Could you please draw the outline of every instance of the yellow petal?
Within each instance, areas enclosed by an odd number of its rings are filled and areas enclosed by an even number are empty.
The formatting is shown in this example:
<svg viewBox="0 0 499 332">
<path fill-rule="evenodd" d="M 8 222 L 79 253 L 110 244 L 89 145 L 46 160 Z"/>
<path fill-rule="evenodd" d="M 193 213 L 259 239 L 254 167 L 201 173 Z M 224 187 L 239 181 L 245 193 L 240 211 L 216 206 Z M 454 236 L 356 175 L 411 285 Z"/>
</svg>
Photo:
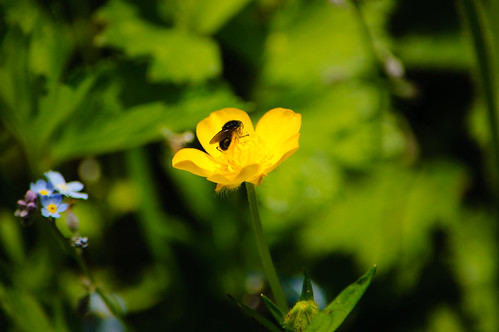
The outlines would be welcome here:
<svg viewBox="0 0 499 332">
<path fill-rule="evenodd" d="M 275 154 L 283 155 L 286 152 L 281 150 L 288 140 L 299 133 L 301 125 L 301 115 L 289 109 L 280 108 L 276 108 L 267 112 L 258 122 L 255 132 L 260 138 L 266 142 L 267 148 Z"/>
<path fill-rule="evenodd" d="M 298 149 L 299 145 L 299 133 L 301 125 L 301 115 L 292 111 L 292 110 L 281 108 L 276 108 L 267 112 L 259 121 L 254 132 L 264 141 L 267 148 L 273 156 L 269 168 L 265 169 L 264 172 L 266 174 L 275 168 Z"/>
<path fill-rule="evenodd" d="M 225 108 L 211 113 L 209 117 L 199 122 L 196 129 L 196 133 L 199 141 L 207 153 L 216 158 L 222 153 L 218 149 L 217 151 L 218 144 L 209 144 L 210 140 L 220 131 L 225 123 L 232 120 L 240 120 L 243 124 L 243 134 L 250 133 L 251 135 L 254 131 L 253 125 L 247 113 L 241 110 L 234 108 Z"/>
<path fill-rule="evenodd" d="M 219 169 L 219 165 L 214 158 L 200 150 L 191 148 L 185 148 L 178 151 L 175 155 L 172 162 L 173 167 L 179 169 L 188 171 L 196 175 L 206 177 L 210 176 L 214 173 Z"/>
<path fill-rule="evenodd" d="M 256 164 L 253 164 L 243 167 L 240 172 L 232 174 L 228 173 L 217 173 L 207 178 L 210 181 L 229 187 L 236 187 L 243 182 L 251 179 L 252 180 L 260 175 L 260 166 Z"/>
<path fill-rule="evenodd" d="M 280 149 L 281 153 L 277 155 L 274 155 L 272 159 L 271 166 L 267 168 L 263 171 L 264 175 L 266 175 L 273 170 L 293 154 L 296 152 L 299 147 L 299 143 L 298 142 L 300 135 L 301 134 L 296 134 L 296 135 L 292 137 L 286 142 L 282 145 Z"/>
</svg>

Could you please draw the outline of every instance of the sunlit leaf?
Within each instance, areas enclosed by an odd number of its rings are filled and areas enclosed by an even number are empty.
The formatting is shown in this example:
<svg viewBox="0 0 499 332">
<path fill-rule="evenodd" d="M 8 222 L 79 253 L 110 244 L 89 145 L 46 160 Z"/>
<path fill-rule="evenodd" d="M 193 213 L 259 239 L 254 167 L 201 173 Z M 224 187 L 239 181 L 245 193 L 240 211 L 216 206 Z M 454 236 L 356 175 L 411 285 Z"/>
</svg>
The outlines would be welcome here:
<svg viewBox="0 0 499 332">
<path fill-rule="evenodd" d="M 164 137 L 164 131 L 175 132 L 193 129 L 199 120 L 207 116 L 210 112 L 225 107 L 229 104 L 237 106 L 241 103 L 231 92 L 221 88 L 214 90 L 193 90 L 183 96 L 177 104 L 168 105 L 162 102 L 156 102 L 138 105 L 125 110 L 118 97 L 121 90 L 119 83 L 112 83 L 104 86 L 93 87 L 81 103 L 76 111 L 68 122 L 62 126 L 60 136 L 55 138 L 51 154 L 52 161 L 57 162 L 83 156 L 87 154 L 97 154 L 122 150 L 143 145 L 152 141 L 156 141 Z M 77 106 L 79 89 L 73 95 L 73 103 Z"/>
<path fill-rule="evenodd" d="M 316 82 L 327 83 L 350 78 L 364 71 L 369 64 L 367 50 L 363 44 L 362 35 L 354 16 L 354 11 L 348 6 L 334 6 L 331 2 L 323 1 L 311 2 L 306 5 L 298 1 L 286 3 L 273 18 L 271 29 L 265 45 L 265 53 L 268 59 L 265 63 L 263 75 L 266 83 L 290 86 L 299 82 Z M 379 29 L 387 17 L 383 14 L 389 11 L 392 5 L 390 1 L 372 3 L 366 2 L 369 13 L 370 27 L 382 36 L 383 29 Z"/>
<path fill-rule="evenodd" d="M 306 330 L 306 332 L 331 332 L 337 329 L 352 310 L 370 285 L 376 271 L 376 267 L 372 267 L 367 273 L 354 283 L 346 288 L 323 310 L 321 310 L 312 323 Z"/>
<path fill-rule="evenodd" d="M 84 81 L 74 88 L 62 83 L 51 84 L 48 93 L 40 99 L 39 113 L 35 120 L 34 127 L 37 130 L 39 143 L 46 143 L 46 142 L 57 128 L 63 124 L 73 114 L 87 94 L 94 83 L 96 78 L 94 75 L 88 75 Z"/>
<path fill-rule="evenodd" d="M 499 258 L 498 251 L 497 231 L 498 227 L 496 220 L 485 211 L 474 209 L 461 214 L 459 220 L 459 227 L 451 227 L 448 232 L 449 236 L 449 244 L 454 257 L 451 262 L 453 273 L 460 282 L 460 290 L 464 299 L 463 307 L 473 319 L 472 330 L 494 331 L 499 329 L 499 317 L 495 314 L 499 309 L 499 300 L 496 295 L 499 290 L 497 283 L 497 262 Z"/>
<path fill-rule="evenodd" d="M 31 36 L 30 55 L 30 68 L 33 73 L 45 76 L 49 82 L 57 82 L 69 60 L 69 57 L 73 49 L 74 37 L 70 34 L 71 30 L 60 22 L 55 22 L 48 19 L 41 15 Z"/>
<path fill-rule="evenodd" d="M 97 16 L 99 20 L 106 24 L 106 28 L 96 39 L 98 44 L 104 46 L 110 46 L 121 49 L 129 56 L 133 58 L 150 58 L 151 62 L 148 72 L 149 78 L 153 81 L 169 81 L 179 83 L 198 83 L 219 74 L 221 70 L 220 56 L 217 44 L 209 38 L 196 35 L 180 29 L 169 28 L 149 23 L 138 16 L 135 8 L 131 5 L 119 0 L 113 0 L 101 8 Z"/>
<path fill-rule="evenodd" d="M 465 187 L 466 174 L 462 168 L 452 163 L 432 163 L 416 170 L 390 166 L 386 164 L 381 168 L 373 171 L 353 186 L 342 189 L 341 194 L 309 221 L 301 234 L 301 245 L 307 256 L 324 255 L 324 253 L 340 251 L 353 254 L 358 262 L 364 265 L 376 264 L 386 266 L 402 266 L 399 276 L 400 286 L 411 287 L 417 279 L 420 271 L 431 253 L 432 248 L 424 243 L 430 243 L 434 229 L 440 225 L 455 225 L 460 198 Z"/>
<path fill-rule="evenodd" d="M 465 69 L 469 68 L 472 60 L 470 52 L 467 52 L 464 41 L 457 35 L 413 35 L 402 38 L 399 42 L 395 43 L 397 53 L 407 66 L 411 66 L 429 68 L 441 69 L 450 68 L 458 68 Z"/>
<path fill-rule="evenodd" d="M 160 135 L 160 127 L 158 124 L 164 117 L 165 105 L 161 103 L 152 103 L 137 106 L 118 116 L 112 118 L 100 119 L 101 121 L 87 124 L 93 130 L 77 131 L 66 131 L 64 136 L 58 141 L 53 151 L 52 157 L 56 160 L 63 160 L 94 153 L 99 153 L 122 150 L 128 148 L 142 145 L 147 142 L 157 139 Z"/>
<path fill-rule="evenodd" d="M 228 0 L 224 1 L 212 0 L 163 0 L 159 2 L 160 4 L 161 14 L 167 19 L 173 19 L 176 26 L 183 28 L 188 28 L 196 32 L 207 35 L 214 33 L 228 20 L 234 15 L 251 0 Z"/>
</svg>

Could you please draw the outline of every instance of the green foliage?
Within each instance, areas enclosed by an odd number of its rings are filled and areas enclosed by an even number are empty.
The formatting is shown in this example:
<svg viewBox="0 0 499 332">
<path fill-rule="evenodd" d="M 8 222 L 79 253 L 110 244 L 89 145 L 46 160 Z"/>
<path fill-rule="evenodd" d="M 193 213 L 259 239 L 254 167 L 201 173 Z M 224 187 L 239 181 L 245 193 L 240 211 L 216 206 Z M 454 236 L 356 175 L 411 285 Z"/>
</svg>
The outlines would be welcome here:
<svg viewBox="0 0 499 332">
<path fill-rule="evenodd" d="M 54 327 L 51 325 L 49 317 L 44 311 L 42 307 L 35 297 L 20 290 L 12 289 L 2 289 L 0 291 L 0 297 L 3 309 L 12 319 L 16 326 L 25 331 L 56 331 Z M 22 316 L 18 314 L 20 312 L 26 312 L 26 314 Z"/>
<path fill-rule="evenodd" d="M 107 45 L 122 49 L 131 58 L 151 57 L 152 62 L 148 71 L 148 77 L 152 82 L 169 81 L 176 83 L 199 83 L 220 73 L 221 69 L 219 50 L 214 41 L 179 28 L 167 28 L 151 24 L 141 19 L 132 5 L 119 0 L 115 0 L 110 2 L 98 12 L 97 17 L 107 26 L 102 34 L 95 38 L 100 45 Z"/>
<path fill-rule="evenodd" d="M 319 311 L 318 305 L 315 301 L 310 278 L 306 273 L 304 276 L 301 298 L 286 315 L 268 298 L 262 294 L 262 297 L 267 308 L 276 320 L 286 331 L 301 332 L 331 332 L 336 330 L 354 308 L 367 289 L 370 285 L 376 271 L 376 267 L 371 267 L 368 272 L 358 280 L 346 288 L 324 309 Z M 254 312 L 250 314 L 254 317 Z"/>
<path fill-rule="evenodd" d="M 352 310 L 363 295 L 371 283 L 377 268 L 372 266 L 366 273 L 353 284 L 344 289 L 325 309 L 320 311 L 310 325 L 310 326 L 305 329 L 306 332 L 331 332 L 337 329 Z"/>
<path fill-rule="evenodd" d="M 462 171 L 454 165 L 437 163 L 415 171 L 386 166 L 378 171 L 373 171 L 371 177 L 360 182 L 354 187 L 345 189 L 341 196 L 333 201 L 335 208 L 320 210 L 309 223 L 303 227 L 301 235 L 301 244 L 304 252 L 312 256 L 331 251 L 340 250 L 355 254 L 359 261 L 366 265 L 373 261 L 384 266 L 396 266 L 404 267 L 400 272 L 400 285 L 405 287 L 417 280 L 418 273 L 431 253 L 431 248 L 424 244 L 431 241 L 432 231 L 438 227 L 451 227 L 457 218 L 456 211 L 466 179 Z M 362 210 L 357 208 L 365 199 L 373 203 Z M 441 200 L 442 195 L 447 199 Z"/>
<path fill-rule="evenodd" d="M 498 100 L 499 33 L 498 1 L 465 2 L 477 7 L 472 28 L 467 7 L 441 2 L 394 1 L 256 0 L 61 1 L 0 1 L 0 238 L 0 331 L 54 331 L 103 330 L 114 321 L 77 265 L 58 244 L 46 223 L 38 222 L 24 229 L 13 217 L 16 202 L 42 173 L 53 168 L 82 181 L 91 199 L 72 208 L 90 245 L 82 254 L 101 286 L 120 305 L 134 330 L 230 331 L 253 332 L 261 327 L 246 317 L 247 312 L 272 331 L 283 330 L 285 315 L 264 294 L 268 293 L 250 230 L 247 200 L 242 190 L 216 195 L 213 183 L 170 167 L 174 152 L 183 147 L 199 147 L 195 137 L 196 124 L 214 110 L 235 106 L 248 111 L 254 120 L 273 107 L 289 107 L 303 116 L 299 151 L 266 177 L 256 189 L 263 227 L 281 281 L 286 285 L 305 268 L 314 276 L 314 291 L 307 276 L 303 282 L 301 301 L 317 301 L 340 294 L 325 310 L 320 311 L 306 331 L 333 330 L 344 320 L 371 281 L 374 269 L 343 292 L 338 288 L 375 263 L 379 268 L 371 293 L 342 329 L 363 331 L 382 324 L 385 331 L 499 331 L 499 312 L 496 167 L 490 105 Z M 487 59 L 489 83 L 485 84 L 479 70 Z M 64 217 L 56 222 L 65 236 L 70 234 Z M 82 318 L 76 308 L 88 299 L 88 312 Z M 223 296 L 232 293 L 243 313 Z M 484 41 L 477 51 L 476 37 Z M 293 291 L 284 287 L 289 300 Z"/>
<path fill-rule="evenodd" d="M 285 327 L 285 323 L 286 313 L 282 312 L 280 308 L 271 300 L 263 294 L 261 296 L 267 308 L 277 322 L 281 327 Z"/>
<path fill-rule="evenodd" d="M 216 32 L 231 18 L 247 4 L 250 0 L 230 0 L 221 2 L 216 0 L 175 0 L 171 1 L 160 1 L 158 7 L 160 15 L 167 21 L 173 21 L 175 26 L 201 34 L 212 34 Z"/>
</svg>

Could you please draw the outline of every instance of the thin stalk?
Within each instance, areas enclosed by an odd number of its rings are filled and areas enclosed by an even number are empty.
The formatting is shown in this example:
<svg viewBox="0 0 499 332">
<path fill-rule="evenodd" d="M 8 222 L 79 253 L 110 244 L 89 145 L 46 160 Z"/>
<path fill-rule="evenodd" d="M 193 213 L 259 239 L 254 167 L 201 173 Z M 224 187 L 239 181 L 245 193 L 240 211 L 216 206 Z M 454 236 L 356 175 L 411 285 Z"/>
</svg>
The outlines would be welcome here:
<svg viewBox="0 0 499 332">
<path fill-rule="evenodd" d="M 247 183 L 246 181 L 245 185 L 247 193 L 252 224 L 256 239 L 258 250 L 266 276 L 270 285 L 273 295 L 277 305 L 283 312 L 287 313 L 289 310 L 284 292 L 278 278 L 270 253 L 267 243 L 264 236 L 262 225 L 260 219 L 256 196 L 255 187 L 252 183 Z"/>
<path fill-rule="evenodd" d="M 485 29 L 483 20 L 483 15 L 480 15 L 478 6 L 480 1 L 472 0 L 461 0 L 464 16 L 467 21 L 472 37 L 473 46 L 476 54 L 478 69 L 487 109 L 488 123 L 491 136 L 493 153 L 496 185 L 494 189 L 497 196 L 499 189 L 499 176 L 496 171 L 499 170 L 499 135 L 497 113 L 497 106 L 495 96 L 495 88 L 493 75 L 495 75 L 488 50 L 490 47 L 487 43 L 487 39 L 485 35 Z"/>
<path fill-rule="evenodd" d="M 390 97 L 388 89 L 389 83 L 384 68 L 384 60 L 377 50 L 375 44 L 375 39 L 362 11 L 361 6 L 358 0 L 351 0 L 350 2 L 353 9 L 353 17 L 358 25 L 360 37 L 365 50 L 367 59 L 370 64 L 370 78 L 375 85 L 379 95 L 379 101 L 375 108 L 374 118 L 377 120 L 377 125 L 373 126 L 373 137 L 372 141 L 374 145 L 377 156 L 381 156 L 383 152 L 383 139 L 384 135 L 383 130 L 383 124 L 382 120 L 384 110 L 390 108 Z"/>
<path fill-rule="evenodd" d="M 104 290 L 96 284 L 96 280 L 86 265 L 84 261 L 73 246 L 71 246 L 67 238 L 61 233 L 56 224 L 54 220 L 50 217 L 49 223 L 54 233 L 65 249 L 71 256 L 76 262 L 80 269 L 90 282 L 92 286 L 95 291 L 102 299 L 112 314 L 122 323 L 126 330 L 130 331 L 130 329 L 126 323 L 123 319 L 121 310 L 119 310 L 113 301 L 112 301 Z"/>
<path fill-rule="evenodd" d="M 361 10 L 360 5 L 357 0 L 352 0 L 351 2 L 355 18 L 359 26 L 361 38 L 363 39 L 363 44 L 367 53 L 367 55 L 370 59 L 372 67 L 376 72 L 376 77 L 383 77 L 383 62 L 378 53 L 375 46 L 374 38 Z"/>
</svg>

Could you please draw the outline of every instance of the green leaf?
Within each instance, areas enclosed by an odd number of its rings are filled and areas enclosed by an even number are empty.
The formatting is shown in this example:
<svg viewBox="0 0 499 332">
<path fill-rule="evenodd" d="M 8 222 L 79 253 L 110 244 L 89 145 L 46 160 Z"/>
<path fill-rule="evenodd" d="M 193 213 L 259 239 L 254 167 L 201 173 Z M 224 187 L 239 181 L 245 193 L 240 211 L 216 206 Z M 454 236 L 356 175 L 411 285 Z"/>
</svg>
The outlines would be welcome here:
<svg viewBox="0 0 499 332">
<path fill-rule="evenodd" d="M 69 27 L 64 25 L 60 22 L 55 22 L 44 15 L 40 15 L 39 19 L 31 35 L 31 40 L 29 54 L 29 60 L 30 70 L 35 74 L 43 75 L 50 81 L 55 82 L 59 80 L 62 73 L 69 60 L 74 47 L 74 37 Z"/>
<path fill-rule="evenodd" d="M 60 161 L 92 154 L 121 150 L 142 145 L 160 137 L 160 122 L 164 119 L 164 115 L 166 108 L 164 104 L 160 103 L 151 103 L 136 106 L 125 112 L 120 113 L 113 116 L 109 115 L 90 122 L 86 128 L 80 128 L 73 130 L 66 130 L 65 135 L 58 140 L 54 148 L 52 157 L 57 161 Z"/>
<path fill-rule="evenodd" d="M 103 72 L 104 78 L 98 74 L 96 82 L 88 91 L 86 86 L 89 79 L 83 80 L 72 93 L 66 95 L 74 95 L 71 117 L 55 128 L 51 146 L 50 156 L 52 164 L 85 156 L 118 151 L 140 146 L 161 139 L 165 132 L 176 132 L 195 128 L 196 124 L 211 111 L 230 105 L 238 106 L 242 103 L 227 89 L 221 87 L 206 89 L 201 87 L 193 89 L 183 95 L 177 103 L 168 105 L 159 101 L 145 104 L 141 104 L 125 109 L 120 100 L 121 87 L 119 83 L 113 82 L 98 82 L 108 80 Z M 70 113 L 69 109 L 63 108 L 59 112 L 66 114 Z M 59 121 L 62 115 L 53 114 Z M 71 102 L 66 107 L 70 107 Z M 84 95 L 83 90 L 87 91 Z"/>
<path fill-rule="evenodd" d="M 20 230 L 20 224 L 14 218 L 12 213 L 2 212 L 0 215 L 0 242 L 6 255 L 7 255 L 10 260 L 10 263 L 13 267 L 17 264 L 21 264 L 25 259 L 25 252 L 23 244 L 22 237 Z"/>
<path fill-rule="evenodd" d="M 75 88 L 69 86 L 65 84 L 51 84 L 48 93 L 40 98 L 39 113 L 36 119 L 34 126 L 38 133 L 39 144 L 44 144 L 58 127 L 64 124 L 82 102 L 95 82 L 96 78 L 96 75 L 89 75 Z"/>
<path fill-rule="evenodd" d="M 234 299 L 230 294 L 226 295 L 244 311 L 249 315 L 255 319 L 270 331 L 273 332 L 280 332 L 282 331 L 261 314 L 256 311 L 253 309 Z"/>
<path fill-rule="evenodd" d="M 8 129 L 21 140 L 28 141 L 24 134 L 30 130 L 27 120 L 32 114 L 32 108 L 31 95 L 33 84 L 28 68 L 28 61 L 29 53 L 27 50 L 29 47 L 29 36 L 26 36 L 18 27 L 14 27 L 8 29 L 2 39 L 0 46 L 0 82 L 2 82 L 0 90 L 0 116 L 3 122 Z M 19 79 L 19 77 L 24 77 L 24 79 Z"/>
<path fill-rule="evenodd" d="M 131 181 L 136 189 L 134 195 L 138 201 L 137 212 L 142 221 L 139 224 L 151 255 L 165 261 L 174 261 L 172 257 L 173 253 L 170 246 L 170 240 L 184 241 L 190 236 L 188 228 L 182 223 L 166 213 L 161 209 L 162 205 L 158 191 L 158 184 L 152 174 L 152 167 L 149 162 L 145 149 L 141 148 L 135 148 L 127 151 L 125 155 L 126 159 L 126 163 Z"/>
<path fill-rule="evenodd" d="M 280 326 L 284 326 L 285 315 L 277 305 L 273 303 L 270 299 L 263 294 L 261 294 L 261 296 L 267 308 L 276 320 L 280 325 Z"/>
<path fill-rule="evenodd" d="M 54 331 L 50 319 L 39 300 L 24 290 L 13 288 L 3 288 L 0 284 L 0 307 L 5 314 L 20 331 L 31 331 L 35 332 Z"/>
<path fill-rule="evenodd" d="M 148 72 L 149 78 L 153 81 L 169 81 L 177 83 L 198 83 L 218 75 L 221 71 L 220 53 L 217 45 L 212 39 L 196 35 L 184 30 L 164 27 L 152 24 L 140 18 L 134 7 L 122 1 L 116 0 L 110 2 L 99 11 L 97 15 L 98 19 L 107 23 L 107 28 L 95 39 L 99 45 L 106 45 L 121 49 L 129 56 L 133 58 L 150 58 L 151 62 Z"/>
<path fill-rule="evenodd" d="M 300 301 L 314 301 L 314 295 L 311 280 L 309 275 L 305 270 L 304 274 L 304 278 L 303 282 L 302 291 L 300 299 Z"/>
<path fill-rule="evenodd" d="M 212 34 L 218 31 L 225 23 L 242 9 L 251 0 L 226 0 L 222 1 L 216 0 L 171 0 L 159 2 L 159 14 L 163 16 L 166 21 L 174 20 L 176 26 L 183 28 L 187 28 L 192 31 L 205 35 Z"/>
<path fill-rule="evenodd" d="M 319 312 L 319 313 L 312 323 L 306 330 L 306 332 L 331 332 L 336 330 L 342 323 L 355 306 L 369 286 L 374 276 L 376 269 L 376 265 L 368 270 L 366 274 L 359 279 L 353 284 L 344 289 L 325 309 Z"/>
</svg>

